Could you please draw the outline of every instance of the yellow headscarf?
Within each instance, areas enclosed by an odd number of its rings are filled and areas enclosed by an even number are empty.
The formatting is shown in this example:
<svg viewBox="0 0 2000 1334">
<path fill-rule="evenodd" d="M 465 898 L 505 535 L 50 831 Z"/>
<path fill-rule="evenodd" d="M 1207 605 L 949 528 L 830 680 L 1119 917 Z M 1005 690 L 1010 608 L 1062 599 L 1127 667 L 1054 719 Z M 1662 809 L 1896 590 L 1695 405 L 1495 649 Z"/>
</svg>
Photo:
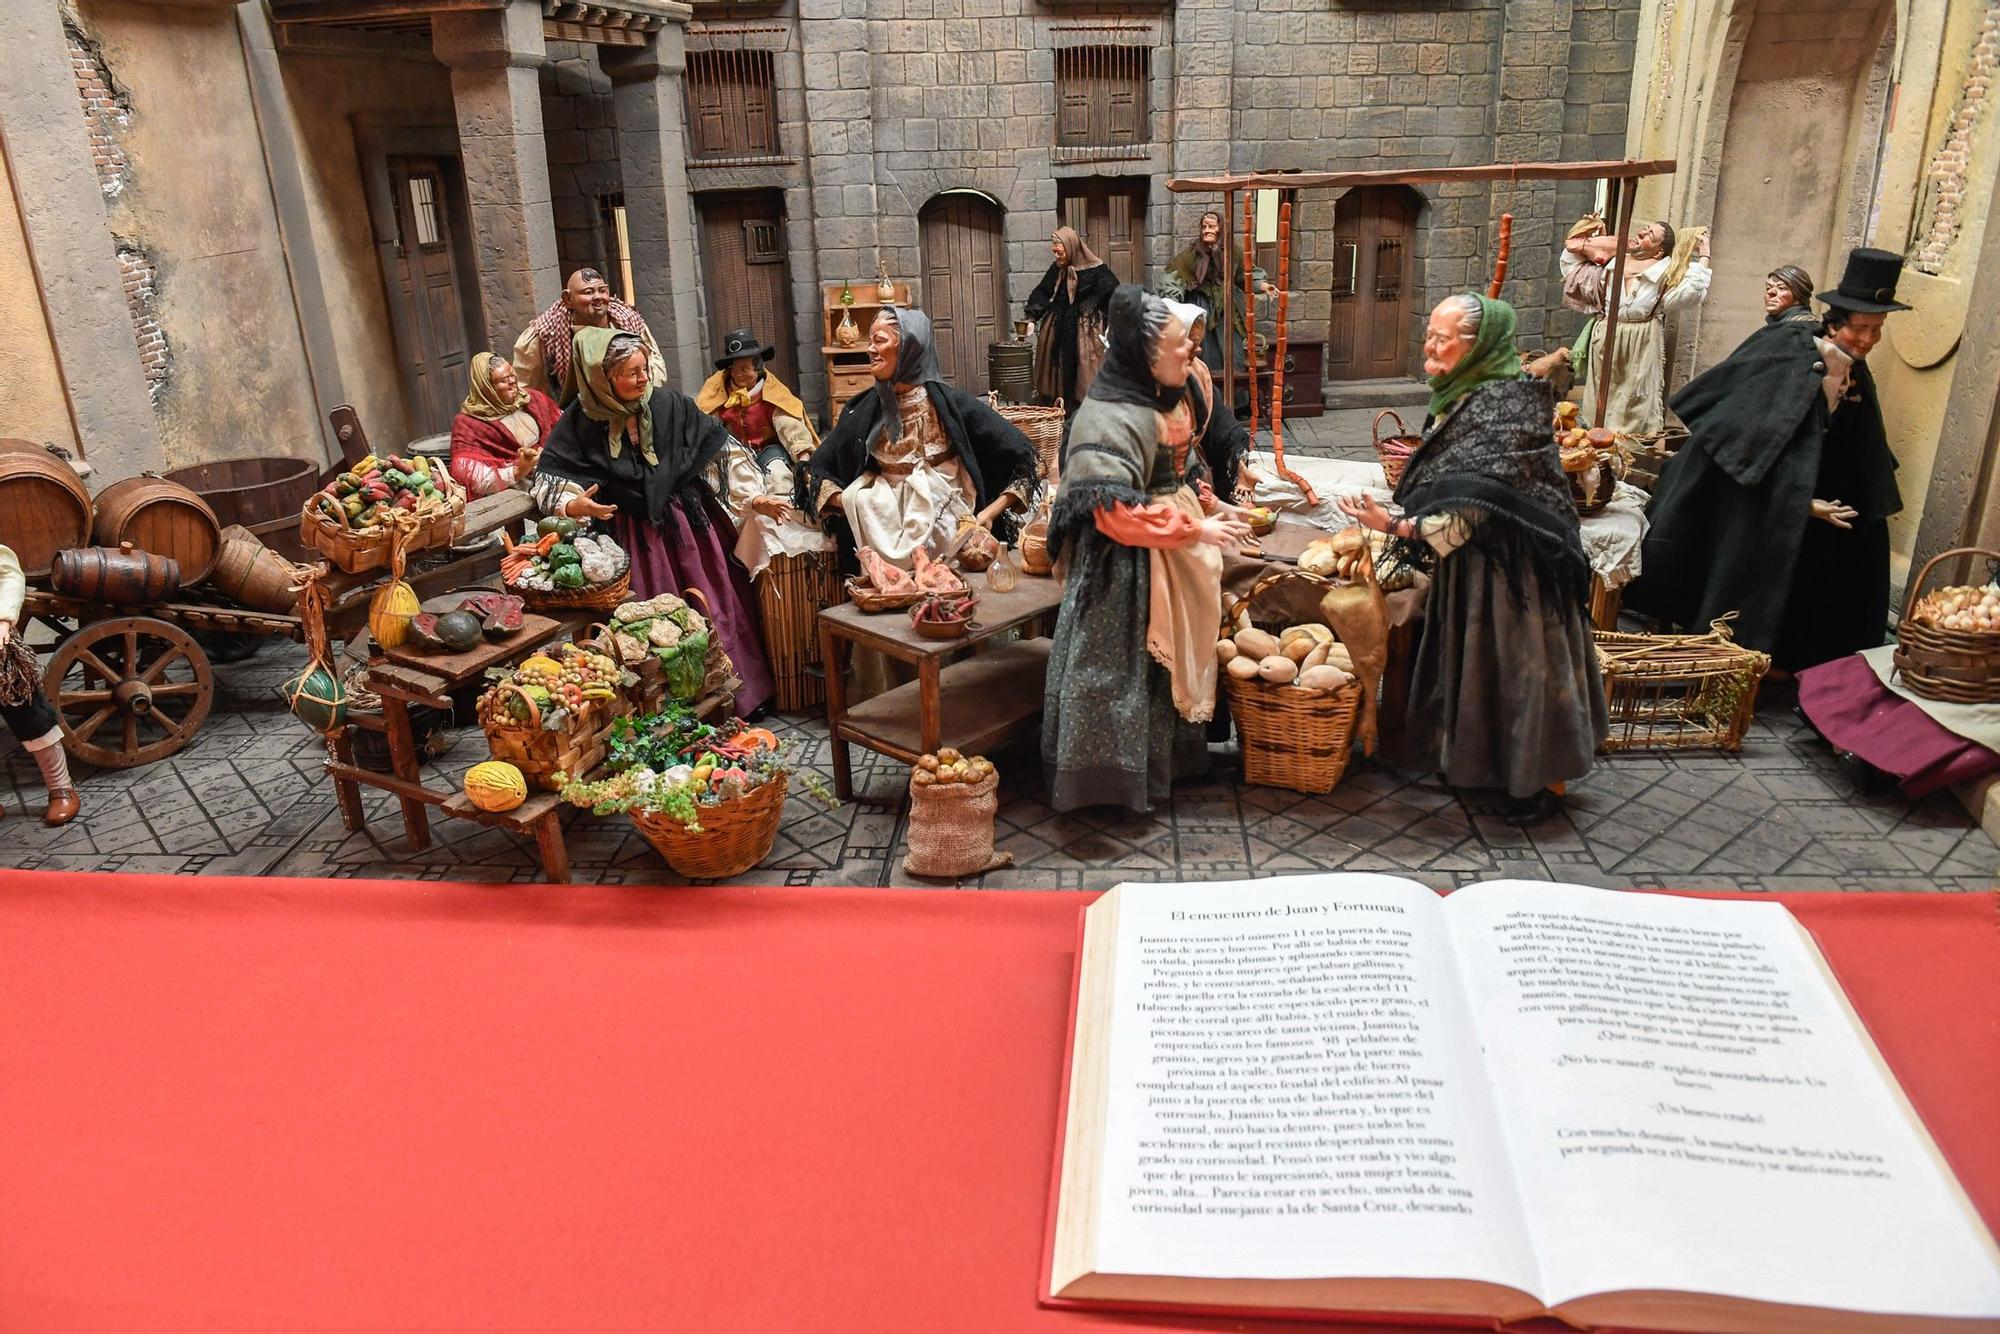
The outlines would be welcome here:
<svg viewBox="0 0 2000 1334">
<path fill-rule="evenodd" d="M 472 359 L 471 366 L 470 392 L 459 407 L 462 413 L 484 421 L 498 421 L 527 407 L 528 391 L 524 386 L 518 388 L 518 397 L 511 403 L 502 398 L 492 382 L 490 371 L 497 358 L 492 352 L 481 352 Z"/>
<path fill-rule="evenodd" d="M 589 419 L 606 424 L 608 452 L 613 459 L 620 457 L 629 421 L 638 420 L 639 452 L 650 467 L 659 464 L 653 445 L 650 408 L 651 382 L 636 402 L 623 401 L 614 393 L 604 366 L 604 357 L 614 337 L 629 336 L 619 329 L 582 326 L 574 331 L 572 353 L 572 373 L 577 379 L 578 401 Z"/>
<path fill-rule="evenodd" d="M 1697 246 L 1709 235 L 1709 228 L 1704 226 L 1686 228 L 1676 232 L 1676 242 L 1669 267 L 1664 277 L 1661 289 L 1663 293 L 1674 289 L 1685 276 L 1695 256 Z"/>
</svg>

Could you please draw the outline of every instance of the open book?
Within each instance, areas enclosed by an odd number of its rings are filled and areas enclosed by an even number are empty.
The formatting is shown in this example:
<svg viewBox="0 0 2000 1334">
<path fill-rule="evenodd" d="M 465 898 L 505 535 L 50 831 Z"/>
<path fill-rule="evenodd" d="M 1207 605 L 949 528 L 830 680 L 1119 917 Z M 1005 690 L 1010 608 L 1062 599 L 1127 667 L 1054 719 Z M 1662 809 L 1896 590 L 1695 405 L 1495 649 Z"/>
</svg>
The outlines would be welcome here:
<svg viewBox="0 0 2000 1334">
<path fill-rule="evenodd" d="M 1320 875 L 1197 885 L 1120 885 L 1086 910 L 1044 1300 L 1486 1323 L 1551 1314 L 1574 1325 L 1701 1331 L 2000 1329 L 2000 1254 L 1806 933 L 1783 905 L 1673 898 L 1531 882 L 1482 883 L 1442 899 L 1413 882 L 1373 875 Z"/>
</svg>

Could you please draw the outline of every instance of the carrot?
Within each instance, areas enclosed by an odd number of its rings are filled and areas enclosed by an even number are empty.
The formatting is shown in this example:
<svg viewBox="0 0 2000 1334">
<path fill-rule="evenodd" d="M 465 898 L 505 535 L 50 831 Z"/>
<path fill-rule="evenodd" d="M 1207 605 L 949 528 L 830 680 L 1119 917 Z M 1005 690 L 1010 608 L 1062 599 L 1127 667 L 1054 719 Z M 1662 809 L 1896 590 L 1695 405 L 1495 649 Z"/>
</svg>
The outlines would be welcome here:
<svg viewBox="0 0 2000 1334">
<path fill-rule="evenodd" d="M 534 546 L 534 553 L 540 555 L 547 555 L 560 540 L 559 534 L 552 532 L 543 536 Z"/>
</svg>

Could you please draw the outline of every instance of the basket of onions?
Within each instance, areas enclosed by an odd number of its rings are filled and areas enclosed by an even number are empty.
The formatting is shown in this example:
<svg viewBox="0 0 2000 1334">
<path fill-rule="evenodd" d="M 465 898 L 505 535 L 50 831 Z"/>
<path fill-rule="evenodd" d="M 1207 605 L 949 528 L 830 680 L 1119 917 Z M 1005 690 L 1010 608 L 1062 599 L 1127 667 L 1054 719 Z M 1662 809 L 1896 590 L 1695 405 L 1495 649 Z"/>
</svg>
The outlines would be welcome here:
<svg viewBox="0 0 2000 1334">
<path fill-rule="evenodd" d="M 1909 586 L 1893 658 L 1904 685 L 1915 695 L 1944 702 L 1983 703 L 2000 701 L 2000 582 L 1992 574 L 2000 564 L 2000 553 L 1981 548 L 1964 547 L 1947 550 L 1932 558 Z M 1984 585 L 1957 585 L 1925 590 L 1933 571 L 1943 560 L 1967 555 L 1987 560 L 1988 580 Z"/>
</svg>

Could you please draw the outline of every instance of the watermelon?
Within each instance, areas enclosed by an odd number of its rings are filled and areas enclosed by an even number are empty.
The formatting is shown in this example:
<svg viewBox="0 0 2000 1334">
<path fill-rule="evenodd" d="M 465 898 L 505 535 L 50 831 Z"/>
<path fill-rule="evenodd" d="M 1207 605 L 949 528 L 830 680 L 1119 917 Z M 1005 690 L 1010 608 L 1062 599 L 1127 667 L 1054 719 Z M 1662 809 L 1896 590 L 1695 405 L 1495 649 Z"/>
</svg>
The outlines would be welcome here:
<svg viewBox="0 0 2000 1334">
<path fill-rule="evenodd" d="M 516 595 L 499 592 L 478 592 L 463 599 L 457 609 L 475 614 L 483 620 L 498 615 L 517 614 L 523 611 L 525 606 L 524 600 Z M 517 620 L 515 628 L 520 628 Z"/>
<path fill-rule="evenodd" d="M 454 652 L 466 652 L 477 646 L 481 641 L 483 627 L 481 618 L 469 612 L 461 610 L 446 613 L 436 618 L 435 633 L 448 649 Z"/>
<path fill-rule="evenodd" d="M 431 650 L 443 649 L 445 645 L 437 630 L 439 615 L 430 613 L 421 613 L 412 618 L 410 623 L 411 637 L 420 647 Z"/>
<path fill-rule="evenodd" d="M 505 639 L 519 632 L 524 624 L 524 614 L 520 606 L 510 608 L 500 608 L 487 615 L 481 628 L 487 637 L 497 640 Z"/>
</svg>

